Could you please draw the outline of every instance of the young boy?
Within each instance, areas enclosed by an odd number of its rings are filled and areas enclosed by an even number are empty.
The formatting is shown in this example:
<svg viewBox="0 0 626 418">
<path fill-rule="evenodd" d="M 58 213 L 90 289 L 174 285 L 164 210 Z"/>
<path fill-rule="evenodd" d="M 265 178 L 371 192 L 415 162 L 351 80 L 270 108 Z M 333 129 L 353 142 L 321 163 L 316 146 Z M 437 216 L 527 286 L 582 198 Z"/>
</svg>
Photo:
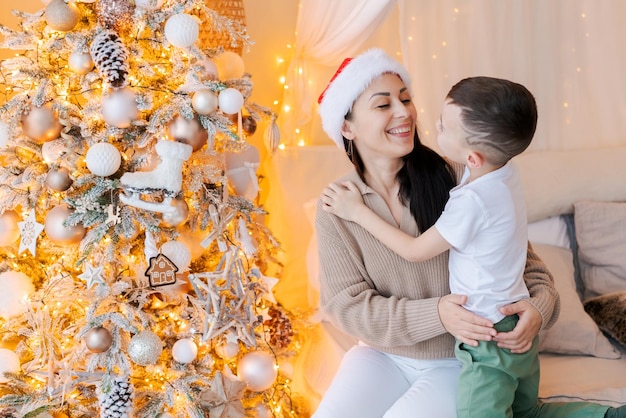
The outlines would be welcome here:
<svg viewBox="0 0 626 418">
<path fill-rule="evenodd" d="M 381 219 L 364 204 L 360 193 L 352 183 L 330 184 L 324 191 L 321 198 L 326 210 L 342 218 L 359 224 L 392 250 L 409 261 L 422 261 L 449 250 L 450 292 L 469 296 L 465 308 L 492 321 L 497 332 L 512 331 L 519 319 L 516 315 L 507 317 L 499 311 L 500 307 L 529 297 L 523 278 L 527 246 L 527 216 L 522 186 L 516 168 L 508 161 L 528 148 L 536 129 L 537 111 L 534 97 L 524 86 L 507 80 L 488 77 L 474 77 L 461 80 L 448 93 L 437 127 L 439 148 L 448 159 L 465 165 L 465 172 L 460 184 L 451 190 L 449 200 L 436 224 L 418 237 L 410 236 Z M 456 355 L 463 365 L 458 386 L 457 407 L 458 418 L 528 416 L 540 416 L 545 405 L 538 402 L 539 366 L 536 337 L 531 349 L 522 354 L 499 348 L 494 341 L 482 341 L 475 347 L 456 339 Z M 577 404 L 563 404 L 556 416 L 577 416 Z"/>
</svg>

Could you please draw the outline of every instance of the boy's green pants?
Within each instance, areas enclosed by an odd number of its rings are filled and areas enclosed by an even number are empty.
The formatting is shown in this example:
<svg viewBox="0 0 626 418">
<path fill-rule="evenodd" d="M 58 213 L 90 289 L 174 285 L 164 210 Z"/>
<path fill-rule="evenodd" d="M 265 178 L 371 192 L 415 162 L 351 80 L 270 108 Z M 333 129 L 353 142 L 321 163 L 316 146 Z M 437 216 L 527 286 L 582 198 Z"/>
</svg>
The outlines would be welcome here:
<svg viewBox="0 0 626 418">
<path fill-rule="evenodd" d="M 531 349 L 525 353 L 513 354 L 507 349 L 498 348 L 494 341 L 480 341 L 477 347 L 468 346 L 457 340 L 455 353 L 463 365 L 459 380 L 457 399 L 457 418 L 533 418 L 537 417 L 572 418 L 602 418 L 609 407 L 585 402 L 559 403 L 543 403 L 538 401 L 538 388 L 540 375 L 538 353 L 538 338 L 535 338 Z M 518 315 L 504 318 L 494 326 L 498 332 L 510 332 L 518 322 Z"/>
</svg>

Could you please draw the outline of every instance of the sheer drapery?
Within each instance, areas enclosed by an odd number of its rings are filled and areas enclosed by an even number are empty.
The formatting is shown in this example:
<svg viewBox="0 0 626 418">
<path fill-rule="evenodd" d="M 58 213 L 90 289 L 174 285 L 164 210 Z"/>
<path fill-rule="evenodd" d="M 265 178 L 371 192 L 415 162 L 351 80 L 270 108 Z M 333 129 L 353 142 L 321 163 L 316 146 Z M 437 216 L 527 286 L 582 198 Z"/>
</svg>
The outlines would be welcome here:
<svg viewBox="0 0 626 418">
<path fill-rule="evenodd" d="M 403 32 L 401 36 L 403 55 L 414 80 L 413 88 L 420 113 L 420 125 L 426 142 L 435 145 L 434 122 L 438 117 L 445 94 L 455 82 L 467 76 L 486 75 L 511 79 L 527 86 L 536 97 L 539 110 L 538 130 L 530 149 L 537 150 L 587 148 L 597 146 L 608 146 L 626 143 L 626 76 L 626 45 L 622 40 L 625 34 L 626 2 L 618 0 L 506 0 L 399 0 Z"/>
<path fill-rule="evenodd" d="M 287 74 L 285 93 L 283 99 L 283 108 L 279 120 L 288 144 L 293 144 L 298 140 L 294 130 L 311 123 L 317 99 L 327 81 L 328 68 L 336 68 L 344 58 L 353 55 L 385 19 L 397 0 L 301 0 L 298 13 L 295 50 Z M 284 111 L 286 105 L 290 110 Z"/>
<path fill-rule="evenodd" d="M 538 130 L 530 150 L 578 149 L 599 146 L 609 146 L 626 143 L 626 43 L 622 41 L 626 36 L 626 1 L 615 0 L 436 0 L 358 1 L 302 0 L 298 23 L 292 75 L 301 67 L 307 76 L 293 78 L 285 99 L 295 112 L 281 115 L 286 144 L 294 144 L 292 130 L 313 118 L 315 126 L 320 124 L 314 112 L 317 96 L 329 78 L 329 74 L 343 59 L 377 43 L 377 37 L 389 37 L 389 33 L 375 33 L 377 27 L 385 28 L 398 38 L 398 49 L 383 40 L 380 46 L 396 57 L 399 50 L 413 78 L 413 88 L 420 119 L 420 130 L 426 143 L 435 147 L 434 122 L 439 114 L 445 94 L 456 81 L 468 76 L 485 75 L 508 78 L 526 85 L 537 98 L 539 113 Z M 322 133 L 306 140 L 307 144 L 322 144 Z M 396 3 L 399 9 L 398 13 L 387 13 Z M 398 21 L 381 23 L 384 16 Z"/>
</svg>

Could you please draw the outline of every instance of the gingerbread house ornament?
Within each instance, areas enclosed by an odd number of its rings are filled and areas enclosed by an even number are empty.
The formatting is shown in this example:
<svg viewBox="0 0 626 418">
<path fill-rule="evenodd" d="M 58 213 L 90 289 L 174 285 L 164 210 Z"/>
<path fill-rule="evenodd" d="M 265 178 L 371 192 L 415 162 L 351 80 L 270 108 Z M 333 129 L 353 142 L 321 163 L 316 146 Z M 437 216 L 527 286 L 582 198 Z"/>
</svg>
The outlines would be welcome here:
<svg viewBox="0 0 626 418">
<path fill-rule="evenodd" d="M 176 273 L 178 269 L 174 263 L 169 258 L 162 254 L 158 254 L 158 255 L 149 259 L 149 266 L 145 273 L 145 274 L 149 279 L 150 286 L 155 287 L 169 285 L 176 283 Z"/>
</svg>

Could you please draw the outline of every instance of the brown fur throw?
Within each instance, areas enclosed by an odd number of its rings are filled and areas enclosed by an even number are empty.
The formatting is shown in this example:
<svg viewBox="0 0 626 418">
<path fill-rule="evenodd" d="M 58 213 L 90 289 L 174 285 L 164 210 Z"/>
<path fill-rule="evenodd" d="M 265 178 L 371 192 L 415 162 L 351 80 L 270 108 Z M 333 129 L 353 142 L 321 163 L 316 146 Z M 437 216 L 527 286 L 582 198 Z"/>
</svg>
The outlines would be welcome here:
<svg viewBox="0 0 626 418">
<path fill-rule="evenodd" d="M 599 328 L 617 341 L 626 348 L 626 291 L 621 291 L 607 294 L 592 298 L 584 302 L 584 309 L 597 324 Z"/>
</svg>

